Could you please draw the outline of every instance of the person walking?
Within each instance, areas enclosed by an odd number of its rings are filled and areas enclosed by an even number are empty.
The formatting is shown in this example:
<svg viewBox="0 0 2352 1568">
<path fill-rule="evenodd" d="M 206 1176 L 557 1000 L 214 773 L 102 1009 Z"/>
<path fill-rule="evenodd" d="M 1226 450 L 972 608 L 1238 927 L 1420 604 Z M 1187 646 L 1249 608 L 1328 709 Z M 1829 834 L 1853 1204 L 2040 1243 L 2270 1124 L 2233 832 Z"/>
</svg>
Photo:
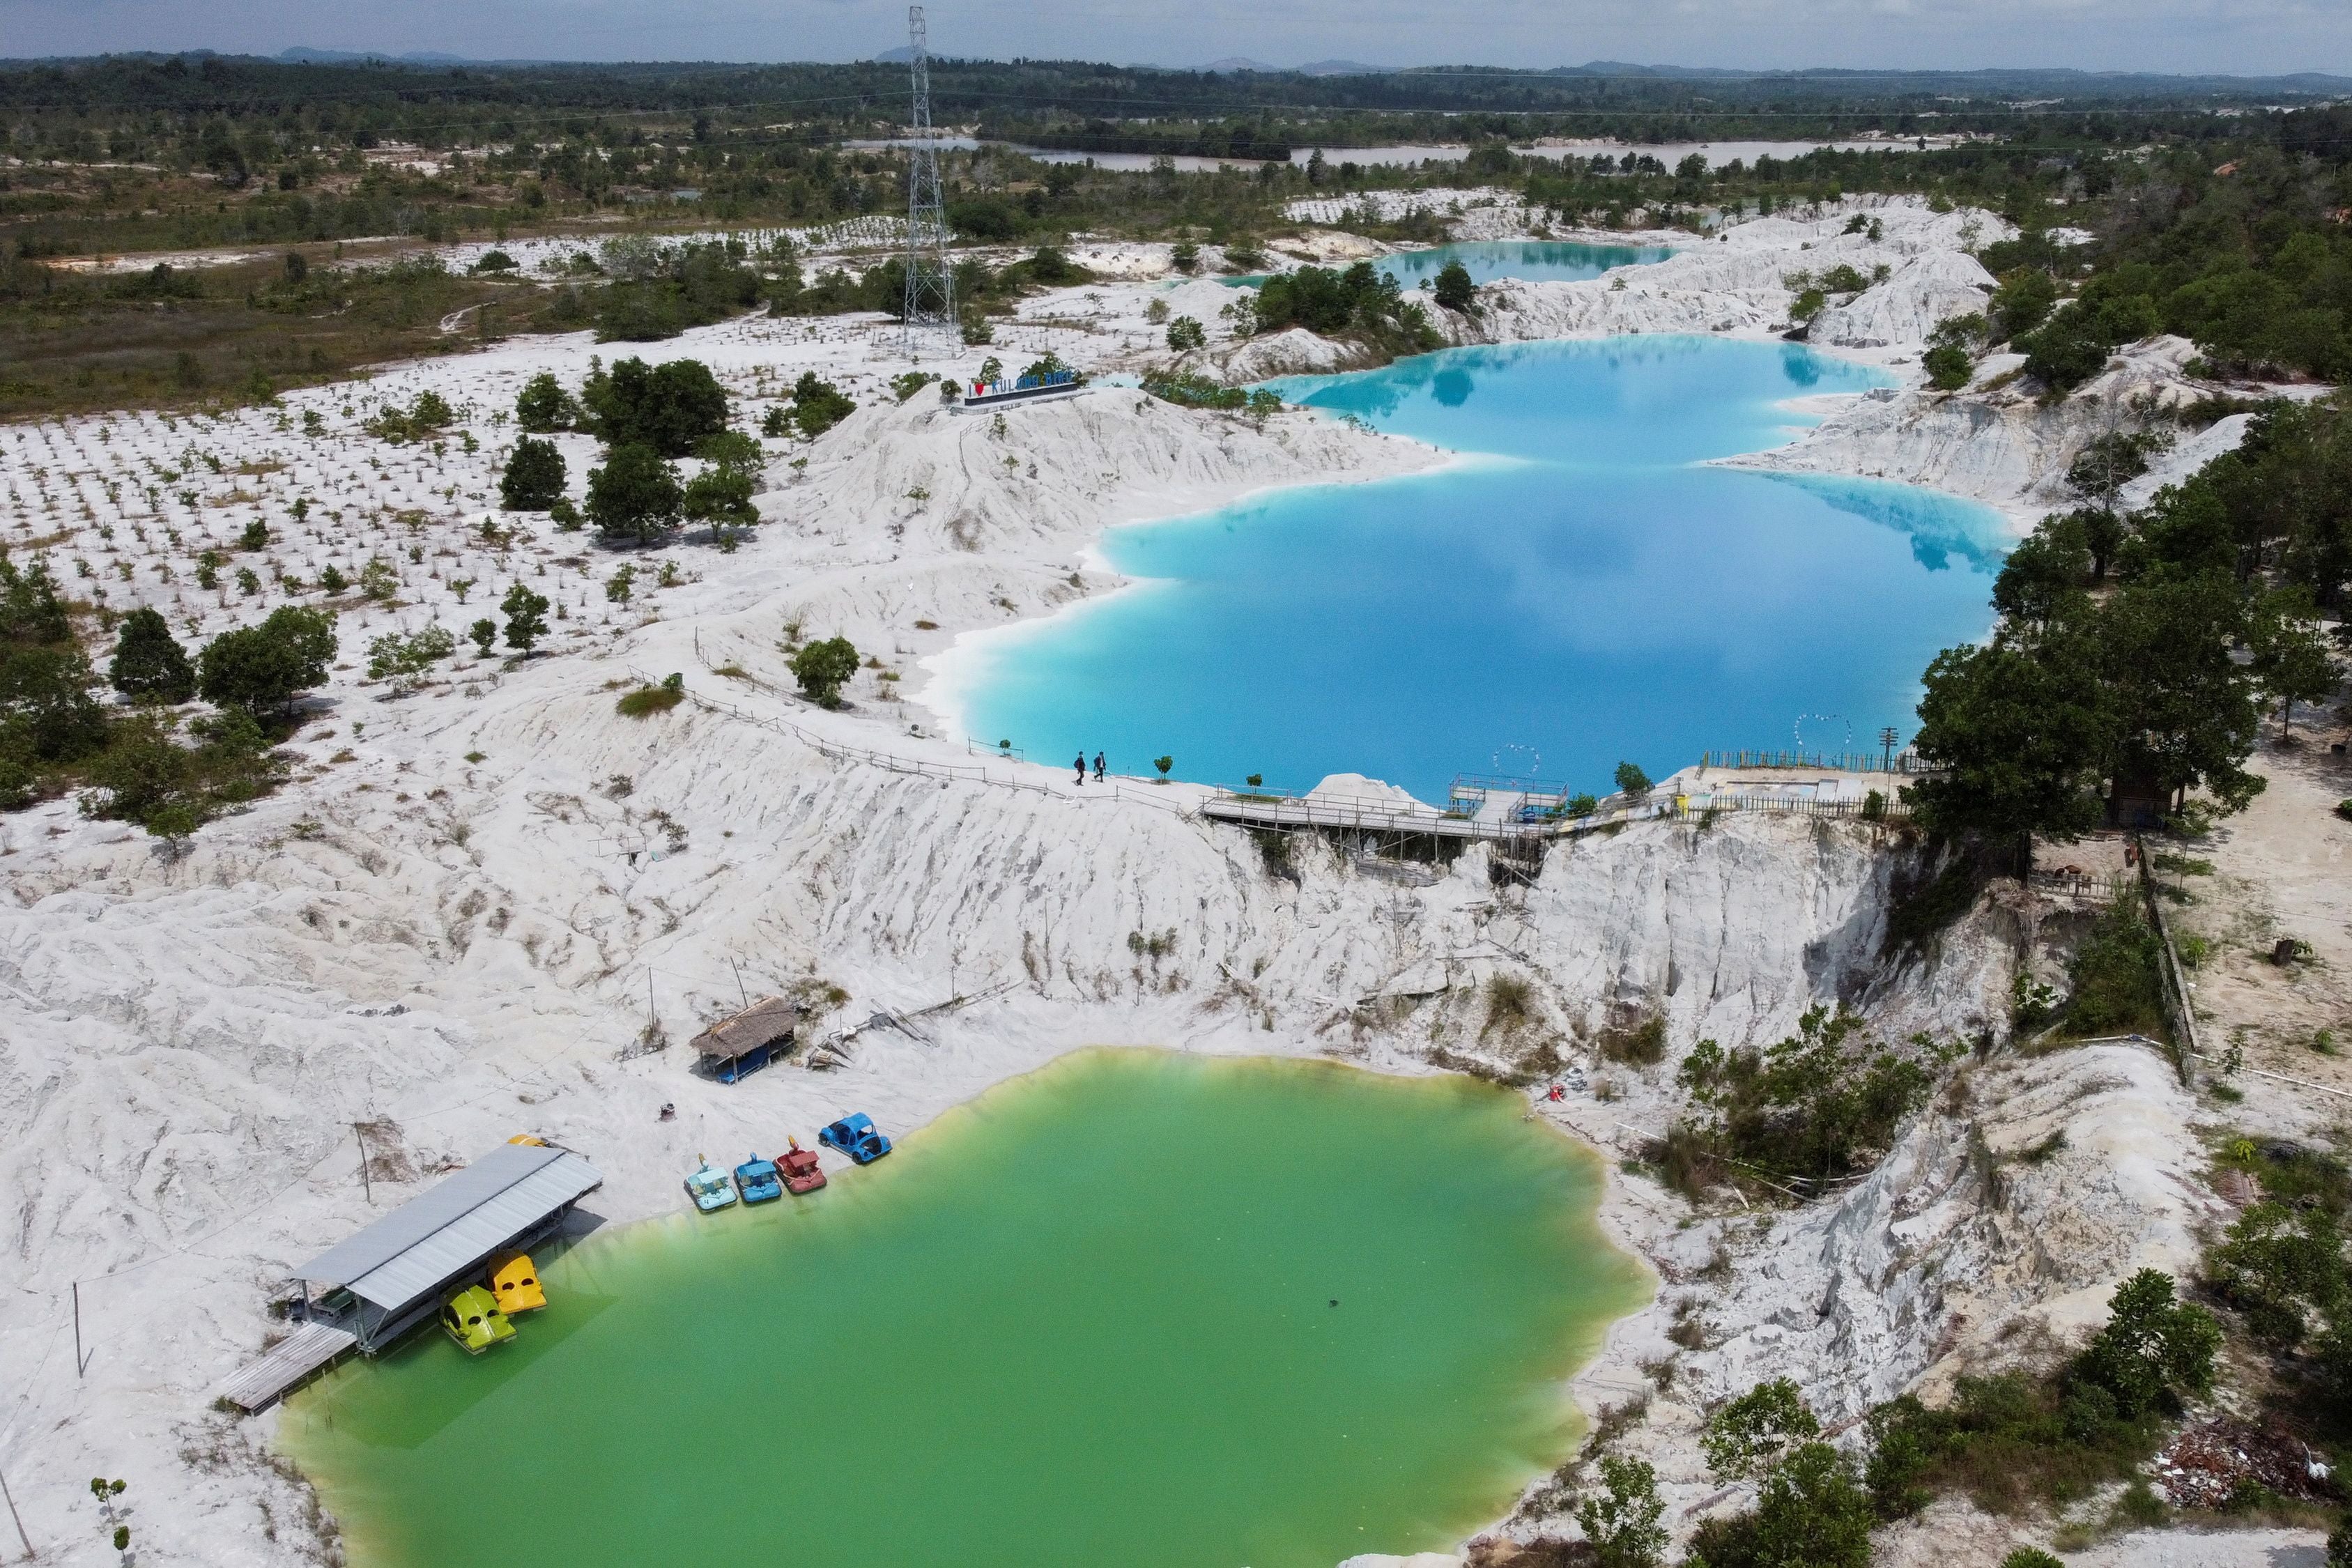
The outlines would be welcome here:
<svg viewBox="0 0 2352 1568">
<path fill-rule="evenodd" d="M 1095 756 L 1093 765 L 1094 778 L 1098 784 L 1106 781 L 1106 762 L 1104 753 L 1098 750 Z"/>
<path fill-rule="evenodd" d="M 1076 775 L 1075 783 L 1082 786 L 1087 777 L 1087 762 L 1082 751 L 1075 761 Z"/>
</svg>

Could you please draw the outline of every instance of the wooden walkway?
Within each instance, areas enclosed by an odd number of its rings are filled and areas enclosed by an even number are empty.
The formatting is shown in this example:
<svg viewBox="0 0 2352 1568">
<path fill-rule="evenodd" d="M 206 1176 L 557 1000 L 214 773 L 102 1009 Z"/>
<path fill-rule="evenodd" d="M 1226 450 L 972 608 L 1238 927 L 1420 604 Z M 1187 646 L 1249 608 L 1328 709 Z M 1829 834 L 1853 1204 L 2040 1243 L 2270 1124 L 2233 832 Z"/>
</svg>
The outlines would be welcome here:
<svg viewBox="0 0 2352 1568">
<path fill-rule="evenodd" d="M 240 1370 L 222 1385 L 219 1395 L 250 1415 L 268 1407 L 310 1376 L 332 1363 L 358 1343 L 354 1334 L 317 1323 L 304 1323 L 258 1359 Z"/>
<path fill-rule="evenodd" d="M 1465 839 L 1518 839 L 1541 836 L 1540 826 L 1481 816 L 1443 815 L 1424 805 L 1404 804 L 1391 799 L 1328 795 L 1289 796 L 1232 795 L 1214 797 L 1200 807 L 1202 816 L 1250 826 L 1283 830 L 1318 828 Z"/>
</svg>

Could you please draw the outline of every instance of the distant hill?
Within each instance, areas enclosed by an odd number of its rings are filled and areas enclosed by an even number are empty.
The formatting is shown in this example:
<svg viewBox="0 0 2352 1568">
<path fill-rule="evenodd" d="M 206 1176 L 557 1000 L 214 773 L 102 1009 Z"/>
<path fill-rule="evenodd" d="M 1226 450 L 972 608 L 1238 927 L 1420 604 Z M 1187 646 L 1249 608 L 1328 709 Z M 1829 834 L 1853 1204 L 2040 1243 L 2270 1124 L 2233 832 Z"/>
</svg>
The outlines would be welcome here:
<svg viewBox="0 0 2352 1568">
<path fill-rule="evenodd" d="M 414 51 L 394 54 L 379 51 L 351 51 L 295 47 L 283 49 L 275 58 L 285 62 L 348 63 L 373 60 L 382 60 L 412 65 L 455 65 L 486 63 L 507 64 L 539 63 L 506 60 L 492 62 L 476 61 L 457 54 L 431 51 Z"/>
</svg>

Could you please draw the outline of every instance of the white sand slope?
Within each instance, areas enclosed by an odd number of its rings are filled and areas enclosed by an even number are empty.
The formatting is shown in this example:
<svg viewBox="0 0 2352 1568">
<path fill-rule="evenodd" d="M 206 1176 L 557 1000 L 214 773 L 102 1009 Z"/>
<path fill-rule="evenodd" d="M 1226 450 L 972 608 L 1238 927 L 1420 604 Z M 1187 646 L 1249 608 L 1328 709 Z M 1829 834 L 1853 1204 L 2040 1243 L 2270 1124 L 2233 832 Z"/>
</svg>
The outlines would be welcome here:
<svg viewBox="0 0 2352 1568">
<path fill-rule="evenodd" d="M 307 1490 L 258 1458 L 273 1425 L 209 1413 L 209 1392 L 273 1330 L 264 1306 L 289 1266 L 515 1131 L 576 1146 L 608 1175 L 591 1206 L 616 1220 L 670 1211 L 697 1153 L 772 1145 L 854 1107 L 902 1132 L 992 1083 L 1088 1043 L 1338 1056 L 1390 1070 L 1427 1071 L 1432 1046 L 1496 1063 L 1549 1038 L 1572 1056 L 1628 1009 L 1660 1009 L 1673 1047 L 1775 1039 L 1811 1005 L 1843 997 L 1897 1031 L 2000 1026 L 2013 949 L 2005 911 L 1985 910 L 1927 960 L 1888 970 L 1880 951 L 1898 861 L 1857 827 L 1736 816 L 1706 830 L 1644 825 L 1555 854 L 1525 893 L 1496 886 L 1481 849 L 1424 886 L 1333 846 L 1306 846 L 1284 875 L 1242 834 L 1197 820 L 1189 785 L 1072 785 L 1062 767 L 979 756 L 916 689 L 952 716 L 956 638 L 1022 623 L 1119 586 L 1090 552 L 1109 524 L 1209 506 L 1266 485 L 1378 479 L 1444 456 L 1300 413 L 1252 421 L 1175 409 L 1115 385 L 992 416 L 947 414 L 928 388 L 900 405 L 883 383 L 908 362 L 875 322 L 745 320 L 643 352 L 708 361 L 753 417 L 808 367 L 847 385 L 862 409 L 816 443 L 772 441 L 758 537 L 724 555 L 698 535 L 626 556 L 495 510 L 495 474 L 514 433 L 492 416 L 540 369 L 575 382 L 599 350 L 583 338 L 524 340 L 222 416 L 121 416 L 0 429 L 1 537 L 117 609 L 149 602 L 199 636 L 315 594 L 278 584 L 381 556 L 398 580 L 394 603 L 344 603 L 344 660 L 292 747 L 301 766 L 280 794 L 204 830 L 184 859 L 59 801 L 0 821 L 0 1179 L 12 1198 L 0 1289 L 0 1466 L 46 1562 L 110 1563 L 86 1479 L 121 1475 L 138 1548 L 152 1560 L 221 1565 L 332 1561 L 337 1548 Z M 1645 1436 L 1684 1510 L 1704 1499 L 1688 1438 L 1697 1398 L 1785 1371 L 1838 1413 L 1967 1353 L 2009 1318 L 2044 1312 L 2061 1330 L 2135 1260 L 2176 1261 L 2189 1211 L 2178 1095 L 2130 1060 L 2082 1056 L 1986 1079 L 1987 1138 L 2032 1141 L 2065 1117 L 2071 1152 L 1995 1211 L 1967 1186 L 1963 1119 L 1922 1118 L 1879 1176 L 1769 1235 L 1713 1224 L 1679 1230 L 1680 1205 L 1637 1181 L 1612 1184 L 1605 1217 L 1669 1281 L 1661 1309 L 1626 1320 L 1575 1392 L 1589 1406 L 1623 1396 L 1718 1237 L 1733 1256 L 1730 1283 L 1704 1286 L 1721 1338 Z M 1882 243 L 1776 218 L 1633 280 L 1501 290 L 1485 323 L 1496 331 L 1707 331 L 1733 307 L 1758 331 L 1787 303 L 1783 272 L 1878 254 L 1895 274 L 1843 311 L 1857 338 L 1916 326 L 1969 287 L 1958 216 L 1887 207 Z M 1908 393 L 1854 403 L 1778 462 L 1933 478 L 2022 510 L 2084 421 Z M 1041 296 L 989 348 L 925 363 L 962 373 L 1051 351 L 1097 371 L 1162 363 L 1149 301 L 1230 299 L 1220 284 L 1139 278 Z M 779 1068 L 731 1089 L 688 1076 L 681 1042 L 748 992 L 835 985 L 851 999 L 824 1017 L 845 1066 Z M 461 655 L 414 697 L 364 680 L 364 641 L 394 627 L 465 625 L 515 580 L 534 584 L 562 608 L 547 656 L 515 663 Z M 1557 1112 L 1598 1142 L 1638 1139 L 1671 1115 L 1671 1060 Z M 873 653 L 837 714 L 793 696 L 783 643 L 791 627 Z M 430 388 L 451 399 L 472 441 L 390 447 L 359 427 L 374 405 Z M 615 689 L 677 671 L 692 700 L 644 721 L 614 713 Z M 1497 1022 L 1483 989 L 1498 973 L 1533 984 L 1533 1021 Z M 2025 429 L 1970 467 L 1967 420 Z M 362 1193 L 353 1122 L 373 1125 L 374 1202 Z M 79 1280 L 89 1366 L 73 1366 L 71 1298 Z M 224 552 L 221 587 L 193 586 L 202 550 Z M 906 1030 L 866 1022 L 962 998 Z M 232 548 L 254 520 L 275 534 L 262 552 Z M 1846 351 L 1902 363 L 1916 342 Z M 625 602 L 606 595 L 622 563 L 638 574 Z M 566 437 L 578 495 L 589 444 Z"/>
</svg>

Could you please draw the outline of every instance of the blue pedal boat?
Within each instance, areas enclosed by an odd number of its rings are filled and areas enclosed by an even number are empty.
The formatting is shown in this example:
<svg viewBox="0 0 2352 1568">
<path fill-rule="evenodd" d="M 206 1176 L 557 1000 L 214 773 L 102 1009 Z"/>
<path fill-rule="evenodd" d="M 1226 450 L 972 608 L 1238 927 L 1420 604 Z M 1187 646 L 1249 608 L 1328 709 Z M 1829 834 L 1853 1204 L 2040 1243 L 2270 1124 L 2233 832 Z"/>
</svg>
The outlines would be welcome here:
<svg viewBox="0 0 2352 1568">
<path fill-rule="evenodd" d="M 734 1179 L 743 1203 L 748 1205 L 776 1200 L 782 1196 L 783 1188 L 778 1168 L 773 1162 L 758 1156 L 754 1153 L 747 1162 L 734 1168 Z"/>
</svg>

